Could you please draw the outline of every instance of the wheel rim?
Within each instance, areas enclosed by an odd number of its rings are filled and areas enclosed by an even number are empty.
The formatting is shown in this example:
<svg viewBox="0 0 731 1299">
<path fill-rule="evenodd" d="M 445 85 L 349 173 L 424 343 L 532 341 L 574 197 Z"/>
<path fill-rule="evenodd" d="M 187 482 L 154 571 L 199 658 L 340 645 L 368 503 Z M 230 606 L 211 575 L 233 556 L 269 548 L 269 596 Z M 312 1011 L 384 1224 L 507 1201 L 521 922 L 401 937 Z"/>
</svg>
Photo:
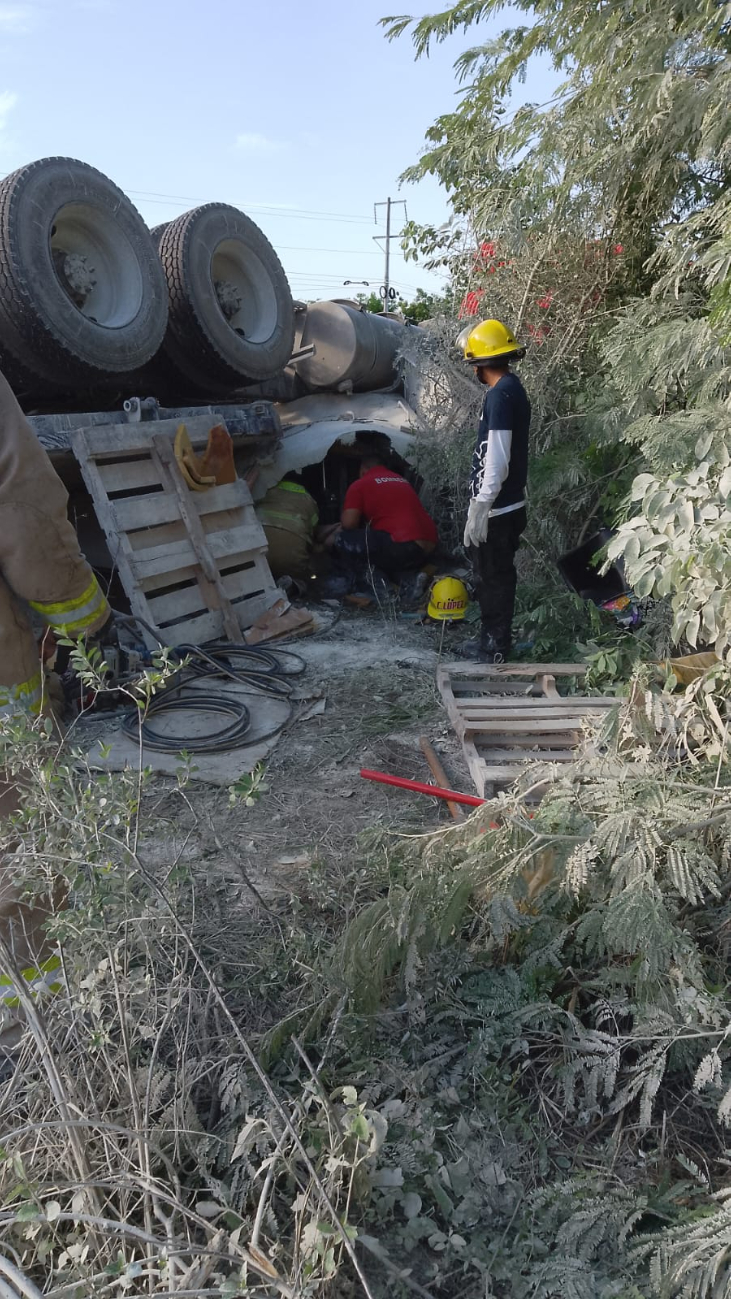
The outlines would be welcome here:
<svg viewBox="0 0 731 1299">
<path fill-rule="evenodd" d="M 59 282 L 66 295 L 81 314 L 90 321 L 108 329 L 122 328 L 134 321 L 142 306 L 144 293 L 142 274 L 137 255 L 113 215 L 98 207 L 80 203 L 66 204 L 56 214 L 51 232 L 50 244 L 53 263 Z"/>
<path fill-rule="evenodd" d="M 276 329 L 278 317 L 277 298 L 271 278 L 264 264 L 257 255 L 239 240 L 229 239 L 218 244 L 211 259 L 211 277 L 217 305 L 232 331 L 249 343 L 259 344 L 268 341 Z"/>
</svg>

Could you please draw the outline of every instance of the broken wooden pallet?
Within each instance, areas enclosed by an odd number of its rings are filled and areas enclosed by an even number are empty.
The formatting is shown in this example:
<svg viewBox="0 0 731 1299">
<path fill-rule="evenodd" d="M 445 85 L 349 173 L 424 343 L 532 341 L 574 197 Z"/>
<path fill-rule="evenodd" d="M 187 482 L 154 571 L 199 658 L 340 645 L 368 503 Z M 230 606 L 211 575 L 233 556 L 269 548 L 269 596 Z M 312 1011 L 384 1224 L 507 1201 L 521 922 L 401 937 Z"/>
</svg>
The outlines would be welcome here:
<svg viewBox="0 0 731 1299">
<path fill-rule="evenodd" d="M 510 664 L 496 665 L 451 663 L 440 667 L 437 672 L 437 685 L 454 729 L 461 741 L 470 772 L 479 796 L 489 796 L 496 786 L 510 785 L 530 762 L 570 762 L 576 759 L 585 719 L 601 719 L 617 700 L 603 696 L 561 696 L 556 687 L 556 676 L 582 677 L 587 672 L 584 664 Z"/>
<path fill-rule="evenodd" d="M 155 423 L 125 424 L 99 430 L 78 429 L 72 436 L 73 449 L 134 615 L 149 623 L 164 644 L 203 643 L 216 639 L 242 640 L 241 633 L 281 597 L 266 560 L 266 536 L 256 516 L 248 486 L 241 480 L 201 492 L 188 490 L 175 459 L 173 443 L 178 421 L 168 420 Z M 185 421 L 193 446 L 204 446 L 215 418 L 208 414 Z M 140 629 L 149 648 L 158 643 L 144 627 Z"/>
</svg>

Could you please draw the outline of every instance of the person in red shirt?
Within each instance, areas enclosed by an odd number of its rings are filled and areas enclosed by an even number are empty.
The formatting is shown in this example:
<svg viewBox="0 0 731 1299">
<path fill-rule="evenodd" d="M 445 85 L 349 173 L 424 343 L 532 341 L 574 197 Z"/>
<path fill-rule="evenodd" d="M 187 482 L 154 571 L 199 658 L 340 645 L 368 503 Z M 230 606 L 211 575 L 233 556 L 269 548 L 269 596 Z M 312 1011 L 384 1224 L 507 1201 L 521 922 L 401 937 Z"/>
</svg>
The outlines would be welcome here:
<svg viewBox="0 0 731 1299">
<path fill-rule="evenodd" d="M 337 566 L 353 573 L 376 569 L 393 578 L 401 573 L 420 569 L 436 547 L 438 538 L 436 526 L 422 504 L 414 488 L 401 476 L 384 465 L 379 457 L 371 455 L 363 458 L 359 477 L 349 488 L 344 499 L 340 528 L 333 540 L 333 557 Z"/>
</svg>

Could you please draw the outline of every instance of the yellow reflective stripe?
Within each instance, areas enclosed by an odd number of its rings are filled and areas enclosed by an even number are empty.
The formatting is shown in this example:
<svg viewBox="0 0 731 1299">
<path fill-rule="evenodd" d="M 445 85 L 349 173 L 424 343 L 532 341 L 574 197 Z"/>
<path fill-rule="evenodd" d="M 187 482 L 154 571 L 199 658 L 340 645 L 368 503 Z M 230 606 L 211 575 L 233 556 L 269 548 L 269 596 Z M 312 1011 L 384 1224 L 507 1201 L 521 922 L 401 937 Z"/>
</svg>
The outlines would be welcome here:
<svg viewBox="0 0 731 1299">
<path fill-rule="evenodd" d="M 90 584 L 81 595 L 71 600 L 55 603 L 29 601 L 32 608 L 44 616 L 65 613 L 70 613 L 88 603 L 99 589 L 97 579 L 93 576 Z"/>
<path fill-rule="evenodd" d="M 20 998 L 14 994 L 9 996 L 0 992 L 0 1006 L 9 1009 L 17 1009 L 20 1005 Z M 63 985 L 57 983 L 48 985 L 44 985 L 52 995 L 56 995 L 63 990 Z M 33 999 L 37 997 L 37 992 L 31 992 Z"/>
<path fill-rule="evenodd" d="M 97 602 L 96 606 L 88 613 L 72 622 L 66 622 L 58 624 L 54 623 L 50 623 L 54 630 L 59 630 L 67 636 L 73 639 L 80 634 L 89 628 L 93 623 L 98 622 L 101 609 L 106 602 L 102 596 L 102 601 Z"/>
<path fill-rule="evenodd" d="M 47 974 L 53 972 L 61 967 L 61 959 L 58 954 L 54 954 L 41 964 L 23 968 L 20 972 L 23 978 L 29 982 L 42 977 Z M 5 974 L 0 974 L 0 986 L 12 986 L 12 977 Z"/>
<path fill-rule="evenodd" d="M 268 522 L 276 520 L 281 520 L 292 528 L 304 526 L 304 521 L 285 512 L 277 511 L 268 507 L 264 507 L 257 510 L 257 514 L 261 521 Z"/>
<path fill-rule="evenodd" d="M 307 495 L 306 489 L 300 485 L 292 482 L 282 481 L 277 486 L 278 489 L 301 494 Z"/>
<path fill-rule="evenodd" d="M 28 991 L 35 999 L 40 991 L 49 992 L 54 995 L 63 990 L 63 983 L 57 980 L 49 981 L 48 976 L 61 968 L 61 960 L 58 955 L 54 955 L 38 966 L 25 967 L 21 972 L 24 981 L 30 985 Z M 9 1008 L 17 1008 L 21 1001 L 13 990 L 9 996 L 2 989 L 14 989 L 15 984 L 13 978 L 6 974 L 0 974 L 0 1005 Z"/>
<path fill-rule="evenodd" d="M 108 608 L 106 598 L 94 577 L 91 584 L 82 595 L 69 601 L 56 603 L 30 602 L 33 609 L 39 613 L 53 630 L 69 636 L 81 633 L 98 620 L 101 613 Z"/>
<path fill-rule="evenodd" d="M 33 713 L 39 713 L 42 702 L 42 678 L 39 670 L 32 678 L 25 682 L 10 686 L 0 686 L 0 711 L 12 710 L 18 706 Z"/>
</svg>

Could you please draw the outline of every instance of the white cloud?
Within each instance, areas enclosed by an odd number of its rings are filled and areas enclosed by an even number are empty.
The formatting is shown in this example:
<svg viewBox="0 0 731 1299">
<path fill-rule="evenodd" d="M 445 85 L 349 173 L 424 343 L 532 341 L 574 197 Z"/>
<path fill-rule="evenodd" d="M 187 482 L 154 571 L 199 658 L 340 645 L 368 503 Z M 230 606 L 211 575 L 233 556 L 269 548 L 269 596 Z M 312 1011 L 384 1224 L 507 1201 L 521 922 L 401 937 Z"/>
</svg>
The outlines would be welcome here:
<svg viewBox="0 0 731 1299">
<path fill-rule="evenodd" d="M 28 5 L 10 5 L 0 3 L 0 33 L 11 35 L 24 35 L 33 31 L 36 25 L 37 12 L 34 6 Z"/>
<path fill-rule="evenodd" d="M 7 119 L 15 107 L 18 101 L 18 96 L 13 92 L 5 91 L 0 93 L 0 132 L 4 131 L 7 124 Z"/>
<path fill-rule="evenodd" d="M 235 142 L 236 149 L 244 152 L 259 153 L 270 153 L 279 152 L 284 149 L 287 145 L 256 132 L 246 132 L 238 135 Z"/>
</svg>

